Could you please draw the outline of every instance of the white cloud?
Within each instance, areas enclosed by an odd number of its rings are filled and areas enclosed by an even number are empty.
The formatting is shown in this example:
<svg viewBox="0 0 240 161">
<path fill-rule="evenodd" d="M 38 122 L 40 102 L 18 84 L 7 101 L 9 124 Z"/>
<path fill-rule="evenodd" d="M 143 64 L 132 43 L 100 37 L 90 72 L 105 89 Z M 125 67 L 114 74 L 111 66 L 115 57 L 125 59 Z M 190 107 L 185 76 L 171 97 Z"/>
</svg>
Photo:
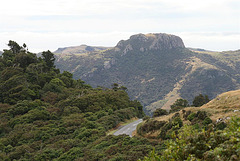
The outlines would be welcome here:
<svg viewBox="0 0 240 161">
<path fill-rule="evenodd" d="M 47 50 L 55 51 L 58 47 L 77 46 L 83 44 L 85 44 L 95 46 L 105 46 L 110 47 L 115 46 L 118 42 L 119 41 L 123 39 L 127 39 L 132 35 L 135 33 L 126 33 L 115 31 L 116 32 L 106 33 L 80 33 L 76 32 L 70 33 L 41 33 L 27 32 L 5 33 L 0 33 L 0 37 L 1 37 L 0 41 L 1 47 L 2 49 L 6 49 L 8 48 L 6 44 L 7 44 L 9 40 L 13 40 L 17 42 L 21 45 L 21 44 L 26 43 L 30 51 L 35 52 L 39 52 Z"/>
<path fill-rule="evenodd" d="M 30 51 L 35 52 L 39 52 L 47 50 L 55 51 L 58 47 L 77 46 L 83 44 L 99 46 L 105 46 L 112 47 L 116 45 L 120 40 L 124 40 L 128 39 L 132 35 L 137 33 L 131 32 L 126 32 L 114 31 L 116 32 L 104 33 L 81 33 L 77 32 L 73 33 L 41 33 L 27 32 L 5 33 L 0 33 L 0 38 L 1 36 L 0 42 L 2 50 L 7 48 L 8 40 L 14 40 L 21 44 L 26 43 Z M 191 33 L 177 32 L 172 34 L 180 36 L 183 40 L 186 47 L 202 48 L 204 49 L 216 51 L 234 50 L 239 49 L 240 43 L 240 33 Z"/>
<path fill-rule="evenodd" d="M 217 50 L 237 49 L 240 48 L 239 44 L 237 44 L 239 37 L 235 36 L 225 36 L 220 34 L 225 33 L 240 33 L 240 12 L 239 8 L 240 2 L 237 0 L 179 0 L 111 0 L 20 0 L 8 0 L 1 2 L 0 19 L 0 38 L 0 50 L 5 46 L 4 44 L 10 39 L 31 44 L 34 50 L 53 49 L 62 46 L 74 45 L 80 43 L 85 43 L 91 45 L 99 45 L 112 46 L 116 44 L 118 40 L 126 38 L 130 34 L 155 32 L 176 33 L 183 33 L 183 39 L 187 44 L 200 47 Z M 219 33 L 211 38 L 206 39 L 206 33 Z"/>
<path fill-rule="evenodd" d="M 240 49 L 240 33 L 205 33 L 201 32 L 203 33 L 175 33 L 178 35 L 182 38 L 185 44 L 185 46 L 189 47 L 207 49 L 205 50 L 219 51 L 223 51 Z"/>
</svg>

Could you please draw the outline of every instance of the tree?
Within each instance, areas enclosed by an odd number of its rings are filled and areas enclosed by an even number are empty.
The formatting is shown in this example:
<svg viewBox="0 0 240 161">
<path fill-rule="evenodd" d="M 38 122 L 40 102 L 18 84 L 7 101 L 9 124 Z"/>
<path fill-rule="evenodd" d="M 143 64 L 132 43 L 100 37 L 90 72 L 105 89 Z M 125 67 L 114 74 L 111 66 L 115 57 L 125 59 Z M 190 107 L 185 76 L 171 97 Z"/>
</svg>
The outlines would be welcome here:
<svg viewBox="0 0 240 161">
<path fill-rule="evenodd" d="M 55 67 L 54 63 L 55 59 L 54 54 L 48 50 L 49 51 L 43 52 L 42 53 L 43 59 L 45 62 L 49 70 L 50 69 L 52 68 Z"/>
<path fill-rule="evenodd" d="M 157 117 L 165 115 L 169 114 L 168 113 L 166 110 L 162 109 L 156 109 L 153 114 L 153 117 Z"/>
<path fill-rule="evenodd" d="M 20 66 L 20 67 L 25 69 L 27 66 L 33 63 L 36 63 L 37 61 L 37 56 L 35 54 L 29 53 L 20 52 L 20 53 L 16 55 L 14 59 L 14 63 Z"/>
<path fill-rule="evenodd" d="M 193 106 L 198 107 L 199 107 L 209 102 L 210 100 L 207 95 L 204 95 L 204 96 L 201 94 L 200 94 L 194 98 L 193 102 Z"/>
<path fill-rule="evenodd" d="M 171 108 L 170 113 L 178 111 L 181 109 L 185 107 L 188 107 L 189 105 L 187 100 L 183 99 L 177 99 L 173 105 L 171 105 Z"/>
<path fill-rule="evenodd" d="M 8 44 L 8 46 L 9 46 L 11 51 L 15 54 L 19 53 L 22 48 L 23 47 L 19 46 L 19 44 L 14 41 L 10 40 Z"/>
</svg>

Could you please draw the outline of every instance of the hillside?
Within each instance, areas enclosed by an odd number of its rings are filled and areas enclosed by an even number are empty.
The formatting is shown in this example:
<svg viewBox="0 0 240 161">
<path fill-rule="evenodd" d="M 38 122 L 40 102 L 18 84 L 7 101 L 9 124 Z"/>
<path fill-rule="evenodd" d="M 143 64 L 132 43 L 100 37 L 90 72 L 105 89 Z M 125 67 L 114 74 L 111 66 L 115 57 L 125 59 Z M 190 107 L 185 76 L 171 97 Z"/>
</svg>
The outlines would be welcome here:
<svg viewBox="0 0 240 161">
<path fill-rule="evenodd" d="M 231 91 L 221 94 L 211 101 L 201 107 L 188 107 L 176 112 L 145 120 L 143 123 L 138 126 L 136 136 L 147 138 L 150 140 L 160 142 L 166 145 L 166 149 L 162 151 L 157 151 L 158 155 L 153 152 L 148 157 L 149 159 L 162 161 L 167 160 L 186 160 L 187 158 L 191 158 L 191 160 L 232 160 L 237 161 L 240 157 L 240 153 L 238 152 L 240 149 L 240 116 L 240 108 L 239 104 L 240 96 L 240 90 L 235 91 Z M 146 157 L 143 161 L 149 161 Z"/>
<path fill-rule="evenodd" d="M 240 104 L 239 106 L 240 100 L 240 90 L 234 90 L 236 91 L 231 91 L 223 93 L 219 95 L 215 98 L 206 104 L 200 107 L 188 107 L 184 108 L 185 112 L 183 113 L 185 113 L 188 111 L 195 112 L 200 111 L 204 111 L 208 113 L 210 118 L 215 122 L 220 118 L 224 118 L 238 116 L 240 115 Z M 166 121 L 170 119 L 172 117 L 178 112 L 176 112 L 165 116 L 159 117 L 154 118 L 159 121 Z M 179 112 L 182 120 L 183 119 L 184 119 L 182 111 Z"/>
<path fill-rule="evenodd" d="M 26 45 L 22 46 L 13 41 L 9 41 L 9 50 L 5 50 L 3 56 L 0 57 L 0 160 L 10 161 L 11 160 L 33 161 L 44 160 L 54 160 L 63 161 L 67 160 L 90 161 L 94 161 L 98 160 L 105 161 L 126 161 L 135 161 L 139 159 L 148 160 L 147 155 L 151 152 L 150 156 L 162 161 L 169 160 L 195 160 L 199 159 L 210 160 L 225 160 L 238 161 L 239 157 L 240 137 L 239 133 L 240 121 L 239 114 L 239 106 L 238 106 L 240 91 L 235 91 L 222 94 L 207 104 L 199 108 L 193 107 L 189 107 L 179 112 L 151 119 L 144 114 L 142 105 L 137 101 L 130 100 L 125 87 L 115 85 L 111 88 L 98 87 L 94 88 L 84 82 L 80 79 L 74 80 L 72 74 L 65 71 L 61 73 L 54 65 L 55 58 L 53 53 L 49 51 L 42 52 L 42 56 L 39 57 L 35 54 L 28 51 Z M 144 121 L 137 129 L 137 135 L 130 137 L 126 135 L 115 136 L 111 135 L 113 129 L 130 120 L 143 117 Z M 150 151 L 154 149 L 156 153 Z"/>
<path fill-rule="evenodd" d="M 138 159 L 133 156 L 143 157 L 153 148 L 153 144 L 145 139 L 130 138 L 128 135 L 118 136 L 107 136 L 107 132 L 111 129 L 117 127 L 119 123 L 135 118 L 140 118 L 144 116 L 141 104 L 137 101 L 131 101 L 126 93 L 121 87 L 112 89 L 104 88 L 93 88 L 80 79 L 74 80 L 72 74 L 65 71 L 61 73 L 54 65 L 54 54 L 49 51 L 42 52 L 42 57 L 37 57 L 37 55 L 28 51 L 26 46 L 21 46 L 13 41 L 9 41 L 9 50 L 5 50 L 3 56 L 0 56 L 0 156 L 0 160 L 8 161 L 13 160 L 38 161 L 41 160 L 82 160 L 86 161 L 103 160 L 116 160 L 120 159 L 134 161 Z M 120 155 L 113 150 L 122 151 Z M 139 146 L 136 152 L 136 146 Z"/>
<path fill-rule="evenodd" d="M 143 104 L 145 112 L 151 113 L 157 108 L 169 109 L 169 107 L 177 99 L 181 97 L 191 102 L 195 96 L 201 93 L 208 95 L 210 99 L 214 98 L 220 93 L 239 88 L 240 78 L 240 67 L 239 63 L 240 59 L 240 51 L 218 52 L 214 52 L 196 49 L 186 49 L 181 38 L 177 36 L 166 34 L 138 34 L 132 36 L 127 40 L 121 40 L 115 47 L 105 50 L 89 52 L 83 55 L 73 54 L 65 56 L 61 55 L 57 56 L 56 66 L 62 70 L 66 70 L 74 74 L 75 79 L 82 79 L 94 87 L 99 86 L 110 87 L 114 82 L 127 87 L 131 99 L 137 99 Z"/>
</svg>

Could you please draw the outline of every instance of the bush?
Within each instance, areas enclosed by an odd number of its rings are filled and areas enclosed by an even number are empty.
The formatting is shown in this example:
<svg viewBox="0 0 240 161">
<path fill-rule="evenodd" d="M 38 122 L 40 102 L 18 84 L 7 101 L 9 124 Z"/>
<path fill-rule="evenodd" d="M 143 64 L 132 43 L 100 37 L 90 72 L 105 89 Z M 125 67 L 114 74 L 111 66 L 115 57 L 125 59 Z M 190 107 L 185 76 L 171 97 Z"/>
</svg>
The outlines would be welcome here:
<svg viewBox="0 0 240 161">
<path fill-rule="evenodd" d="M 172 127 L 173 125 L 174 129 L 178 129 L 182 127 L 183 125 L 183 123 L 180 117 L 175 117 L 172 122 Z"/>
<path fill-rule="evenodd" d="M 207 116 L 207 112 L 205 111 L 198 111 L 196 115 L 196 117 L 200 120 L 204 120 Z"/>
<path fill-rule="evenodd" d="M 188 116 L 193 112 L 189 111 L 184 111 L 183 113 L 183 117 L 186 121 L 188 118 Z"/>
<path fill-rule="evenodd" d="M 143 121 L 151 119 L 150 118 L 150 116 L 144 116 L 143 119 Z"/>
<path fill-rule="evenodd" d="M 196 113 L 190 113 L 192 114 L 188 115 L 187 119 L 190 121 L 191 121 L 196 117 Z"/>
<path fill-rule="evenodd" d="M 171 111 L 170 109 L 169 113 L 172 113 L 180 110 L 184 108 L 184 107 L 188 107 L 189 105 L 187 100 L 183 99 L 177 99 L 174 104 L 169 107 L 171 107 Z"/>
<path fill-rule="evenodd" d="M 222 122 L 220 122 L 216 124 L 216 126 L 215 130 L 222 130 L 227 126 L 226 123 Z"/>
<path fill-rule="evenodd" d="M 166 110 L 162 109 L 156 109 L 153 114 L 153 117 L 157 117 L 165 115 L 169 114 L 168 113 Z"/>
<path fill-rule="evenodd" d="M 150 132 L 155 132 L 153 131 L 158 130 L 166 124 L 166 121 L 165 121 L 149 120 L 148 121 L 138 127 L 137 132 L 138 134 L 143 135 Z"/>
<path fill-rule="evenodd" d="M 193 106 L 198 107 L 199 107 L 209 102 L 210 100 L 207 95 L 204 95 L 204 96 L 201 94 L 200 94 L 194 98 L 193 102 Z"/>
<path fill-rule="evenodd" d="M 213 122 L 212 121 L 209 117 L 206 117 L 203 122 L 203 125 L 207 125 Z"/>
</svg>

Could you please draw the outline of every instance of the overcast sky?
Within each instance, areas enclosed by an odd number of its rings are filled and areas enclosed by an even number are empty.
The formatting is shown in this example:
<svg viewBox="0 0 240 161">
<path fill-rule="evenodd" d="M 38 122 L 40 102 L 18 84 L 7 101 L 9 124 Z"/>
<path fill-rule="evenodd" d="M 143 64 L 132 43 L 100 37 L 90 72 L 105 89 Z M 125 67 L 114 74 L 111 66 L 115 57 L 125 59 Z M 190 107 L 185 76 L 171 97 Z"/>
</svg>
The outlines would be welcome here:
<svg viewBox="0 0 240 161">
<path fill-rule="evenodd" d="M 201 48 L 218 51 L 227 50 L 235 50 L 240 49 L 240 0 L 1 0 L 0 17 L 0 50 L 7 48 L 7 44 L 9 40 L 17 41 L 20 45 L 26 43 L 30 51 L 37 52 L 48 50 L 54 51 L 59 47 L 74 46 L 84 44 L 102 46 L 115 46 L 119 40 L 128 39 L 131 35 L 141 33 L 167 33 L 177 35 L 181 37 L 187 47 Z"/>
</svg>

